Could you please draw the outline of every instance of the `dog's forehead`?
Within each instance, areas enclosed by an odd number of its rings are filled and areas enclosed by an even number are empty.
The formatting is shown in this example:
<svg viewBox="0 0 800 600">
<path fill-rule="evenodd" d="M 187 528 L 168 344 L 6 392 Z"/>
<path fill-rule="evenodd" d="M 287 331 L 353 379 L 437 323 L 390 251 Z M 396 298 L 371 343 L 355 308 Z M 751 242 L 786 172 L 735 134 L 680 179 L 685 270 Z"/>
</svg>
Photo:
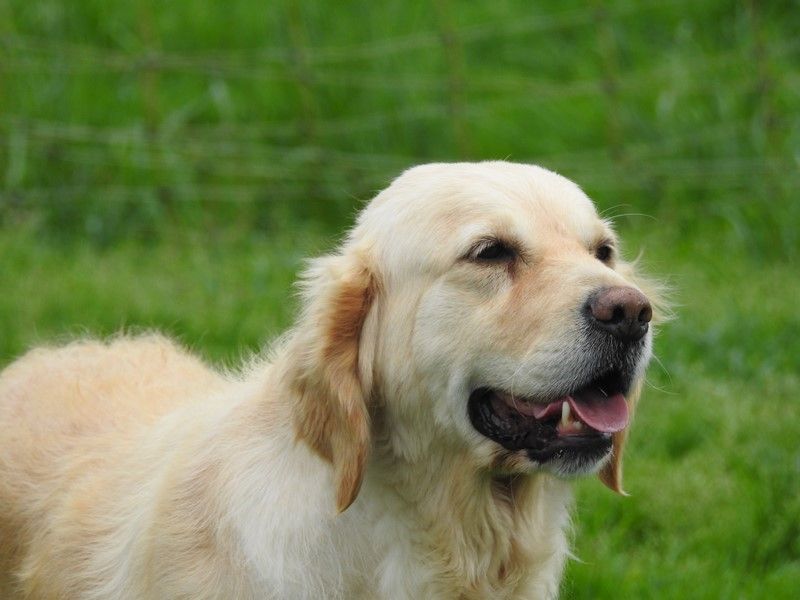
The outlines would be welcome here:
<svg viewBox="0 0 800 600">
<path fill-rule="evenodd" d="M 605 235 L 608 226 L 598 216 L 594 205 L 576 184 L 557 174 L 540 167 L 503 162 L 422 165 L 409 170 L 393 182 L 391 186 L 379 194 L 361 215 L 355 233 L 365 235 L 396 250 L 400 247 L 412 248 L 417 251 L 439 249 L 443 246 L 459 247 L 471 238 L 504 234 L 534 244 L 543 237 L 551 236 L 568 237 L 585 244 Z"/>
</svg>

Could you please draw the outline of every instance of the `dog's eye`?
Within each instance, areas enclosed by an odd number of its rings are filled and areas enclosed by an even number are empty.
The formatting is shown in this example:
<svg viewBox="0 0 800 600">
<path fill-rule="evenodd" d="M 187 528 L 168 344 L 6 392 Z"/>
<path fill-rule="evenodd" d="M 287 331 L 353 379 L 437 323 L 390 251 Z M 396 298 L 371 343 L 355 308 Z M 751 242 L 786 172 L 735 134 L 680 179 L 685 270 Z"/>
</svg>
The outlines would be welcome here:
<svg viewBox="0 0 800 600">
<path fill-rule="evenodd" d="M 595 251 L 595 257 L 599 260 L 604 263 L 608 263 L 611 259 L 613 254 L 613 250 L 611 246 L 607 244 L 603 244 L 598 247 Z"/>
<path fill-rule="evenodd" d="M 473 258 L 478 261 L 495 262 L 499 262 L 510 261 L 516 257 L 516 250 L 511 246 L 498 240 L 494 240 L 485 243 L 476 249 L 473 254 Z"/>
</svg>

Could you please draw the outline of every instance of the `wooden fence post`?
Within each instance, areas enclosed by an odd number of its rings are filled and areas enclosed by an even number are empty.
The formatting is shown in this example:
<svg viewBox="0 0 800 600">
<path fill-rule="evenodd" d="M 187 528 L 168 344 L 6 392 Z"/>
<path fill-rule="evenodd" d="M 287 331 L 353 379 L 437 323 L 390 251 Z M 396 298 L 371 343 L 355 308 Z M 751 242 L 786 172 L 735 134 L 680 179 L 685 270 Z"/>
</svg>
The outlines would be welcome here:
<svg viewBox="0 0 800 600">
<path fill-rule="evenodd" d="M 434 5 L 437 16 L 437 26 L 447 69 L 448 111 L 450 118 L 456 149 L 461 158 L 469 158 L 471 154 L 471 146 L 465 114 L 465 68 L 463 46 L 453 22 L 449 0 L 435 0 Z"/>
</svg>

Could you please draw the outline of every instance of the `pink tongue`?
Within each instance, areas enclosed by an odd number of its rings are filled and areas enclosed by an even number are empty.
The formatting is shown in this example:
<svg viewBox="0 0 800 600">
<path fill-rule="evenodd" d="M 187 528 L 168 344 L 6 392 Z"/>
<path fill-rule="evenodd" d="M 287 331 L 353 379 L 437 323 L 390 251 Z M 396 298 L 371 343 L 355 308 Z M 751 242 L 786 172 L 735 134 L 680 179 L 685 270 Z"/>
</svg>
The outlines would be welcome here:
<svg viewBox="0 0 800 600">
<path fill-rule="evenodd" d="M 538 419 L 547 418 L 561 414 L 561 406 L 564 400 L 568 401 L 575 416 L 585 424 L 598 431 L 608 433 L 614 433 L 625 428 L 629 419 L 627 403 L 624 396 L 620 393 L 607 397 L 598 391 L 582 391 L 579 398 L 569 396 L 544 406 L 538 404 L 533 412 L 533 416 Z"/>
<path fill-rule="evenodd" d="M 584 392 L 579 399 L 567 397 L 572 409 L 581 421 L 598 431 L 612 433 L 619 431 L 625 428 L 629 420 L 628 407 L 624 396 L 619 393 L 606 397 L 599 393 L 590 393 Z"/>
</svg>

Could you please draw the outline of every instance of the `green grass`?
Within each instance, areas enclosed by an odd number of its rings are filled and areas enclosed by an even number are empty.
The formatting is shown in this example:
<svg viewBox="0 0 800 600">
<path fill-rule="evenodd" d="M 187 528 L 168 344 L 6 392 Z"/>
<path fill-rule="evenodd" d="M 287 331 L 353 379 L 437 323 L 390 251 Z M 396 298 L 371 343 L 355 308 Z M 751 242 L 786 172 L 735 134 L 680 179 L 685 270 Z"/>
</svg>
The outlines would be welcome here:
<svg viewBox="0 0 800 600">
<path fill-rule="evenodd" d="M 4 363 L 29 345 L 83 334 L 106 335 L 128 329 L 134 331 L 155 328 L 168 332 L 213 360 L 231 361 L 258 348 L 285 326 L 294 305 L 291 284 L 308 252 L 330 245 L 318 234 L 305 236 L 301 233 L 265 238 L 247 238 L 183 236 L 151 246 L 127 243 L 99 252 L 90 246 L 40 244 L 26 231 L 0 234 L 0 252 L 4 267 L 0 272 L 0 325 L 0 362 Z"/>
<path fill-rule="evenodd" d="M 800 178 L 796 160 L 800 134 L 797 106 L 800 15 L 791 2 L 733 3 L 726 0 L 610 1 L 551 0 L 532 4 L 525 0 L 349 2 L 332 10 L 323 2 L 234 0 L 225 3 L 139 0 L 118 6 L 92 0 L 8 0 L 0 6 L 0 224 L 34 223 L 46 237 L 78 237 L 106 246 L 128 238 L 149 239 L 171 227 L 214 228 L 223 223 L 270 233 L 309 218 L 337 230 L 352 214 L 353 198 L 366 199 L 404 167 L 434 160 L 509 158 L 549 165 L 611 201 L 649 214 L 679 216 L 684 227 L 703 219 L 747 242 L 753 252 L 768 258 L 798 254 L 799 238 L 800 204 L 793 201 Z"/>
<path fill-rule="evenodd" d="M 674 287 L 677 319 L 663 328 L 625 463 L 630 498 L 616 498 L 593 480 L 579 483 L 575 551 L 584 561 L 570 564 L 563 587 L 565 598 L 790 598 L 800 586 L 800 373 L 800 276 L 800 169 L 799 54 L 800 13 L 792 2 L 650 1 L 400 0 L 329 3 L 318 0 L 200 2 L 189 0 L 112 3 L 95 0 L 8 0 L 0 3 L 0 366 L 33 344 L 81 335 L 154 328 L 167 331 L 214 361 L 229 363 L 258 348 L 290 323 L 294 303 L 290 286 L 303 257 L 327 250 L 363 202 L 407 165 L 436 160 L 508 158 L 548 165 L 583 185 L 606 215 L 616 216 L 631 255 L 643 248 L 645 266 Z"/>
<path fill-rule="evenodd" d="M 800 378 L 796 365 L 800 350 L 800 317 L 795 306 L 800 287 L 794 264 L 765 265 L 741 252 L 727 253 L 724 247 L 698 244 L 695 256 L 674 256 L 668 247 L 652 248 L 660 263 L 668 257 L 678 264 L 661 265 L 672 277 L 678 299 L 677 319 L 663 328 L 656 345 L 659 362 L 650 367 L 649 384 L 637 414 L 626 462 L 626 486 L 632 497 L 622 499 L 603 492 L 595 482 L 582 482 L 579 488 L 576 533 L 577 555 L 586 562 L 570 564 L 565 585 L 566 598 L 791 598 L 800 582 L 800 449 L 798 441 Z"/>
</svg>

